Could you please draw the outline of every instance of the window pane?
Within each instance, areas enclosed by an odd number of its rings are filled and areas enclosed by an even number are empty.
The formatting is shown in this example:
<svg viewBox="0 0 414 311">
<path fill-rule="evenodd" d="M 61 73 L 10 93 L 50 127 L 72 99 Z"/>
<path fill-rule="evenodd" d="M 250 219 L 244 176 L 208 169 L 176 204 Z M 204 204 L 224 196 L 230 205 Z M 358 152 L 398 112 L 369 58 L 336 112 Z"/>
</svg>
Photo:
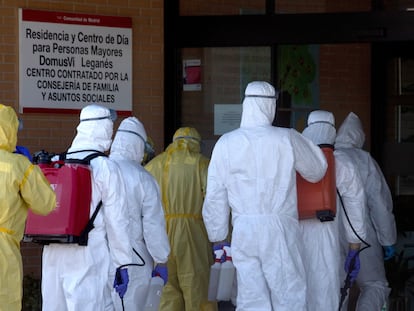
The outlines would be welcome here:
<svg viewBox="0 0 414 311">
<path fill-rule="evenodd" d="M 183 71 L 186 83 L 181 90 L 181 125 L 197 127 L 205 142 L 206 156 L 211 151 L 211 147 L 223 133 L 239 127 L 242 101 L 246 85 L 253 80 L 271 81 L 280 92 L 274 125 L 292 127 L 301 132 L 305 126 L 309 112 L 316 109 L 325 109 L 333 112 L 338 126 L 350 111 L 357 113 L 365 126 L 366 136 L 366 145 L 369 150 L 370 142 L 370 43 L 357 43 L 353 44 L 338 44 L 280 45 L 273 56 L 271 47 L 197 48 L 182 49 Z M 276 70 L 275 74 L 271 72 L 272 68 Z"/>
<path fill-rule="evenodd" d="M 220 135 L 240 126 L 241 104 L 246 85 L 252 80 L 261 80 L 270 81 L 271 75 L 271 49 L 267 47 L 235 47 L 233 48 L 218 48 L 182 49 L 183 69 L 183 85 L 181 101 L 181 120 L 182 126 L 191 126 L 196 128 L 203 137 L 205 153 L 209 155 L 212 146 Z"/>
<path fill-rule="evenodd" d="M 319 45 L 282 45 L 278 47 L 278 88 L 280 91 L 278 103 L 278 107 L 275 125 L 286 127 L 293 127 L 300 131 L 304 129 L 309 112 L 318 108 L 320 100 L 319 97 Z"/>
<path fill-rule="evenodd" d="M 414 8 L 414 0 L 384 0 L 384 9 L 387 10 L 400 10 L 398 11 L 405 10 L 413 10 Z"/>
<path fill-rule="evenodd" d="M 180 0 L 180 15 L 183 16 L 211 15 L 237 15 L 260 14 L 265 14 L 265 8 L 266 0 L 217 0 L 213 1 L 197 0 Z"/>
<path fill-rule="evenodd" d="M 346 12 L 362 12 L 371 10 L 371 0 L 341 0 L 335 1 L 317 0 L 313 1 L 293 0 L 275 0 L 275 13 L 288 13 L 292 14 L 297 13 L 323 13 Z"/>
</svg>

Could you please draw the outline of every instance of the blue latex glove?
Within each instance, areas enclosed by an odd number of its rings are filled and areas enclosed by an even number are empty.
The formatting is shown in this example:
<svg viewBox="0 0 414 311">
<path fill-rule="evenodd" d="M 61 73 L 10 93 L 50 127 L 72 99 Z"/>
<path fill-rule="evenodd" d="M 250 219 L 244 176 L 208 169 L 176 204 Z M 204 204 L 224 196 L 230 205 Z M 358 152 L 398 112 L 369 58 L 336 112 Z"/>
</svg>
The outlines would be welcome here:
<svg viewBox="0 0 414 311">
<path fill-rule="evenodd" d="M 226 246 L 230 247 L 230 243 L 226 241 L 222 241 L 218 242 L 215 242 L 213 245 L 213 257 L 215 260 L 215 251 L 218 250 L 222 249 Z M 221 258 L 221 262 L 223 262 L 227 259 L 226 258 L 224 251 L 223 254 Z"/>
<path fill-rule="evenodd" d="M 359 251 L 350 249 L 349 251 L 345 261 L 345 267 L 344 267 L 347 274 L 349 274 L 351 284 L 355 281 L 359 272 L 360 268 L 360 266 Z"/>
<path fill-rule="evenodd" d="M 167 283 L 168 279 L 168 269 L 166 265 L 164 264 L 157 264 L 152 272 L 152 277 L 157 276 L 161 277 L 164 281 L 164 285 Z"/>
<path fill-rule="evenodd" d="M 25 155 L 28 158 L 30 162 L 33 162 L 33 159 L 29 151 L 26 147 L 17 145 L 16 147 L 16 151 L 15 149 L 14 153 Z"/>
<path fill-rule="evenodd" d="M 221 241 L 219 242 L 215 242 L 213 245 L 213 252 L 220 249 L 223 249 L 224 246 L 226 246 L 230 247 L 230 243 L 226 241 Z"/>
<path fill-rule="evenodd" d="M 384 252 L 384 260 L 388 260 L 394 257 L 396 253 L 395 247 L 392 245 L 388 246 L 383 246 Z"/>
<path fill-rule="evenodd" d="M 121 299 L 123 298 L 127 290 L 127 288 L 129 281 L 128 273 L 128 269 L 125 268 L 121 269 L 118 268 L 116 272 L 116 273 L 113 286 Z"/>
</svg>

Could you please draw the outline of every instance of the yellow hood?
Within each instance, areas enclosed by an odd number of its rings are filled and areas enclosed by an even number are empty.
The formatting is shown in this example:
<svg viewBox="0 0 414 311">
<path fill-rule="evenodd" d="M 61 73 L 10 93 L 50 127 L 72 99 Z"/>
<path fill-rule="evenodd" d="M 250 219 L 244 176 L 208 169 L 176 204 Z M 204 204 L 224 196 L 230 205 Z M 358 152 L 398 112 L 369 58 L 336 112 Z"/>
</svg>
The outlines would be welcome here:
<svg viewBox="0 0 414 311">
<path fill-rule="evenodd" d="M 12 152 L 15 150 L 17 142 L 17 136 L 18 126 L 19 122 L 16 114 L 13 108 L 9 106 L 6 106 L 0 103 L 0 149 L 6 150 Z"/>
</svg>

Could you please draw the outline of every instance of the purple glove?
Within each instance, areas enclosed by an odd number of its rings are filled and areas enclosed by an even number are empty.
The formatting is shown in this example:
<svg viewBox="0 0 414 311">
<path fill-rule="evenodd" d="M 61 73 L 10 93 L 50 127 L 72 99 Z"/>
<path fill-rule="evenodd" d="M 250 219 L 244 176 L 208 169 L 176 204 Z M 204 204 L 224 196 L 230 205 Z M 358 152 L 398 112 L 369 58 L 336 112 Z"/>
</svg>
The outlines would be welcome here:
<svg viewBox="0 0 414 311">
<path fill-rule="evenodd" d="M 123 298 L 127 290 L 128 282 L 129 282 L 128 271 L 126 268 L 122 269 L 117 268 L 113 286 L 121 299 Z"/>
<path fill-rule="evenodd" d="M 347 257 L 345 261 L 345 265 L 344 267 L 347 274 L 349 274 L 351 285 L 356 279 L 360 269 L 360 265 L 359 252 L 358 250 L 354 250 L 350 249 L 348 253 Z"/>
<path fill-rule="evenodd" d="M 213 252 L 220 249 L 223 249 L 224 246 L 226 246 L 230 247 L 230 243 L 226 241 L 221 241 L 219 242 L 215 242 L 213 245 Z"/>
<path fill-rule="evenodd" d="M 223 249 L 223 254 L 221 258 L 221 262 L 224 262 L 226 259 L 225 253 L 223 248 L 226 246 L 230 247 L 230 243 L 226 241 L 219 241 L 221 242 L 217 242 L 213 243 L 213 258 L 215 259 L 216 255 L 215 251 Z"/>
<path fill-rule="evenodd" d="M 25 155 L 28 158 L 30 162 L 34 162 L 33 161 L 32 157 L 29 151 L 26 147 L 17 145 L 16 147 L 16 151 L 15 149 L 14 153 Z"/>
<path fill-rule="evenodd" d="M 168 269 L 166 265 L 163 265 L 157 264 L 153 271 L 152 272 L 152 277 L 157 276 L 161 277 L 164 281 L 164 284 L 166 284 L 168 280 Z"/>
<path fill-rule="evenodd" d="M 395 247 L 392 245 L 388 246 L 383 246 L 384 252 L 384 259 L 385 261 L 390 259 L 395 256 L 396 250 L 395 252 Z"/>
</svg>

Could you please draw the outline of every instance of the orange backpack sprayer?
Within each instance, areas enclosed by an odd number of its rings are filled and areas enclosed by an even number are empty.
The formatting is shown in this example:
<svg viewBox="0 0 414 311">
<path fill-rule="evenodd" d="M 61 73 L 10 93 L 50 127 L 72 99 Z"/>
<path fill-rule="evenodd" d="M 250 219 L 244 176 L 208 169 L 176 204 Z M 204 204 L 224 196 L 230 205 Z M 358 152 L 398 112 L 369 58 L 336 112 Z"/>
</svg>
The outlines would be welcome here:
<svg viewBox="0 0 414 311">
<path fill-rule="evenodd" d="M 324 153 L 328 164 L 328 167 L 325 176 L 319 182 L 315 183 L 308 182 L 297 173 L 297 199 L 299 220 L 316 218 L 320 220 L 321 222 L 334 220 L 336 213 L 336 183 L 335 160 L 333 152 L 334 150 L 333 145 L 323 144 L 320 147 Z"/>
</svg>

